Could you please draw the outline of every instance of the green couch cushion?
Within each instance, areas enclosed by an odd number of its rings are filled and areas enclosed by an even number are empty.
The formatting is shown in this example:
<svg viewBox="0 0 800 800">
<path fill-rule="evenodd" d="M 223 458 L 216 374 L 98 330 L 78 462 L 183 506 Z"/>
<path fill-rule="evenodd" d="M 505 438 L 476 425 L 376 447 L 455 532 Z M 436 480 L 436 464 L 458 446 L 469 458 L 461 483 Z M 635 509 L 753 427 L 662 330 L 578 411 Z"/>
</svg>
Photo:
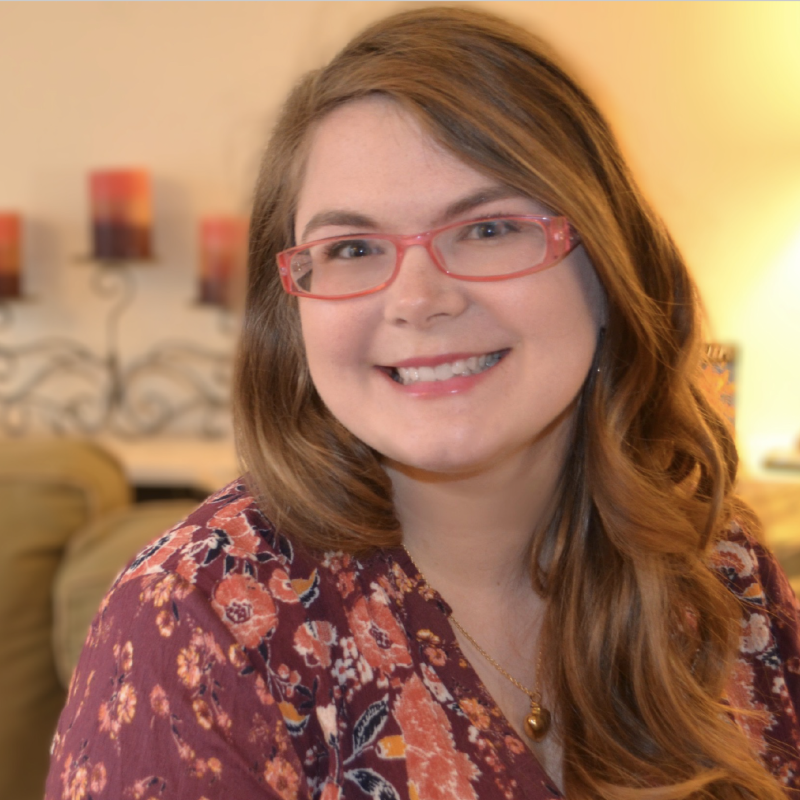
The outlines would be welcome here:
<svg viewBox="0 0 800 800">
<path fill-rule="evenodd" d="M 189 499 L 140 503 L 105 516 L 80 533 L 71 541 L 55 580 L 54 598 L 53 649 L 58 673 L 63 685 L 67 685 L 78 659 L 92 621 L 103 597 L 119 572 L 144 546 L 183 519 L 197 504 Z"/>
<path fill-rule="evenodd" d="M 52 583 L 65 548 L 74 533 L 102 514 L 130 503 L 129 487 L 121 467 L 108 454 L 93 445 L 74 440 L 19 440 L 0 440 L 0 538 L 4 556 L 0 563 L 0 618 L 3 628 L 0 637 L 0 797 L 18 800 L 39 800 L 43 793 L 50 739 L 64 700 L 64 690 L 57 677 L 51 644 L 52 626 Z"/>
</svg>

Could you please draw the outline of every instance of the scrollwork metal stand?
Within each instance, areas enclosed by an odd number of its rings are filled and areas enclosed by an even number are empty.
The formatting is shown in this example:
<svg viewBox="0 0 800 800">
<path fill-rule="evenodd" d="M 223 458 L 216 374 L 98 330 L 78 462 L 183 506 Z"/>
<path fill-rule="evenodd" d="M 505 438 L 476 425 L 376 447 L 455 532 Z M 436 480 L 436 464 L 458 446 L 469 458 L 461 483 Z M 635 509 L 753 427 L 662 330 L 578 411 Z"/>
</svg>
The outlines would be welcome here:
<svg viewBox="0 0 800 800">
<path fill-rule="evenodd" d="M 68 337 L 54 336 L 16 347 L 0 344 L 0 435 L 17 436 L 42 430 L 49 433 L 93 436 L 106 433 L 122 438 L 141 438 L 171 432 L 217 438 L 227 434 L 230 400 L 231 354 L 211 351 L 192 342 L 170 341 L 162 343 L 124 365 L 119 348 L 119 322 L 135 298 L 134 274 L 128 265 L 115 265 L 109 268 L 99 265 L 92 278 L 92 289 L 100 298 L 112 300 L 105 319 L 105 350 L 100 354 Z M 0 300 L 0 331 L 11 323 L 11 309 Z"/>
</svg>

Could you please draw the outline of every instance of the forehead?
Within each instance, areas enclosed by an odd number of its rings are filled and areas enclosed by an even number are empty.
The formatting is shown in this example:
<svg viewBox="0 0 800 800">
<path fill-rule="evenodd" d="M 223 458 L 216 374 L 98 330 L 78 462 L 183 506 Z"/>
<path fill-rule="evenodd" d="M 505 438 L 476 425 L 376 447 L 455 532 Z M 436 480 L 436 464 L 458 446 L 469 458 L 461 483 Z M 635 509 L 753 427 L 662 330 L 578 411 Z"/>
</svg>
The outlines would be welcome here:
<svg viewBox="0 0 800 800">
<path fill-rule="evenodd" d="M 300 238 L 309 221 L 327 211 L 349 211 L 368 215 L 382 224 L 420 225 L 422 230 L 444 208 L 459 198 L 480 190 L 501 187 L 500 181 L 473 168 L 436 142 L 422 127 L 415 117 L 391 99 L 372 97 L 351 102 L 334 110 L 320 121 L 310 137 L 304 173 L 298 192 L 295 233 Z"/>
</svg>

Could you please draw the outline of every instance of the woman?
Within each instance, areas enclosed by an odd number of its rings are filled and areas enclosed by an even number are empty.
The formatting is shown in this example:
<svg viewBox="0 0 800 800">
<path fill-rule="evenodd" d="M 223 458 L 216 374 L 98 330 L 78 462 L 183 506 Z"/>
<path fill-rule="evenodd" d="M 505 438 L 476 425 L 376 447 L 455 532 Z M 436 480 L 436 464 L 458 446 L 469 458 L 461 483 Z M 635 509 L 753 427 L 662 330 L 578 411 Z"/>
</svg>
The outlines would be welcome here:
<svg viewBox="0 0 800 800">
<path fill-rule="evenodd" d="M 428 8 L 385 19 L 355 39 L 324 69 L 305 78 L 283 109 L 262 168 L 252 222 L 250 287 L 237 376 L 237 440 L 249 473 L 140 555 L 119 579 L 95 621 L 55 739 L 48 797 L 489 798 L 781 798 L 798 789 L 798 648 L 796 604 L 775 562 L 742 526 L 747 517 L 731 494 L 737 459 L 727 430 L 700 390 L 695 289 L 669 236 L 638 193 L 603 119 L 590 101 L 527 34 L 491 16 L 461 9 Z"/>
</svg>

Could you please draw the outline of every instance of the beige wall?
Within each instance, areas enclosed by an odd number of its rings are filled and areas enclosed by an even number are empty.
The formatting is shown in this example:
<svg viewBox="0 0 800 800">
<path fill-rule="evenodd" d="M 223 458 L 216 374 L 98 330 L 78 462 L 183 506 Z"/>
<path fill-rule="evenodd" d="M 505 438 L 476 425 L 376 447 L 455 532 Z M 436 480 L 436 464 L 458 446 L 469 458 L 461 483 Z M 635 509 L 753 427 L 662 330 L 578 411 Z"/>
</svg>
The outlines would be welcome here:
<svg viewBox="0 0 800 800">
<path fill-rule="evenodd" d="M 141 165 L 151 170 L 155 185 L 157 266 L 138 271 L 139 296 L 122 329 L 123 346 L 132 355 L 176 332 L 221 349 L 230 345 L 210 311 L 193 308 L 197 216 L 208 213 L 246 211 L 261 146 L 282 97 L 300 73 L 325 61 L 358 27 L 403 5 L 399 3 L 0 3 L 0 209 L 19 209 L 28 219 L 27 287 L 38 301 L 15 309 L 13 328 L 0 329 L 0 342 L 22 342 L 44 333 L 69 332 L 90 342 L 100 336 L 103 304 L 87 293 L 89 270 L 73 261 L 88 250 L 86 173 L 95 167 Z M 800 327 L 800 4 L 767 2 L 667 3 L 589 2 L 498 2 L 485 4 L 549 38 L 607 112 L 648 195 L 667 220 L 694 269 L 708 308 L 712 337 L 740 345 L 739 432 L 745 456 L 752 465 L 771 445 L 789 446 L 800 433 L 800 368 L 795 364 Z"/>
</svg>

